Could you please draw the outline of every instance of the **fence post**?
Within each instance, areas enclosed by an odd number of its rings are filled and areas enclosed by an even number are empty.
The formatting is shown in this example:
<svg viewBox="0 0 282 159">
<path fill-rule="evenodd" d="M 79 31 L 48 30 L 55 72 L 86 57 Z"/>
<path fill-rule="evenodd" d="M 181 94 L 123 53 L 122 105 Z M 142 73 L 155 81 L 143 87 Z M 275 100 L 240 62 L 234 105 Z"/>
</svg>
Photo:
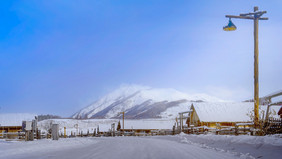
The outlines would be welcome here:
<svg viewBox="0 0 282 159">
<path fill-rule="evenodd" d="M 37 139 L 41 139 L 41 130 L 37 130 Z"/>
<path fill-rule="evenodd" d="M 64 127 L 64 138 L 66 138 L 66 127 Z"/>
<path fill-rule="evenodd" d="M 58 140 L 59 138 L 59 125 L 57 124 L 53 124 L 52 127 L 52 139 L 54 140 Z"/>
</svg>

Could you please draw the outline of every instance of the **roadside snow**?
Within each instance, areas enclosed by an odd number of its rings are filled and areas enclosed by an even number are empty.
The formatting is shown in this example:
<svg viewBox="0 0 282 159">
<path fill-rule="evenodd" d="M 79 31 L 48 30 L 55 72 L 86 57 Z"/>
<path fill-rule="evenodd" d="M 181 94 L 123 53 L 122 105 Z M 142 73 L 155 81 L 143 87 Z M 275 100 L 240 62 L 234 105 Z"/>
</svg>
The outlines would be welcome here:
<svg viewBox="0 0 282 159">
<path fill-rule="evenodd" d="M 228 152 L 241 157 L 242 158 L 264 158 L 271 159 L 280 158 L 282 154 L 282 135 L 260 136 L 250 136 L 244 135 L 240 136 L 220 135 L 214 135 L 210 134 L 206 135 L 194 135 L 180 134 L 178 136 L 178 140 L 185 143 L 197 145 L 201 147 L 209 149 L 213 149 L 217 151 Z"/>
<path fill-rule="evenodd" d="M 198 135 L 189 135 L 182 133 L 178 136 L 188 137 L 192 137 L 198 139 L 203 139 L 212 141 L 217 142 L 228 142 L 234 144 L 241 144 L 260 145 L 269 145 L 278 146 L 282 146 L 282 135 L 280 134 L 264 136 L 253 136 L 243 135 L 239 136 L 223 135 L 215 135 L 211 134 L 203 135 L 204 134 Z"/>
</svg>

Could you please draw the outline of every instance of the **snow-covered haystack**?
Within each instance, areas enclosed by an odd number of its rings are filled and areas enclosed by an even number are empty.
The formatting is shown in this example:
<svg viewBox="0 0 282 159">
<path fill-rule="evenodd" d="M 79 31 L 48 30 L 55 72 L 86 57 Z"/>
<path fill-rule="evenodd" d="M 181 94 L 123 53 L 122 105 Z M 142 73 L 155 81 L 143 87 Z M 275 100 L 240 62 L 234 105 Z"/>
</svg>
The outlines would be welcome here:
<svg viewBox="0 0 282 159">
<path fill-rule="evenodd" d="M 24 113 L 7 113 L 3 114 L 0 114 L 0 125 L 3 126 L 20 126 L 22 125 L 22 121 L 33 121 L 31 120 L 35 119 L 36 114 Z"/>
<path fill-rule="evenodd" d="M 179 113 L 178 112 L 170 113 L 164 113 L 168 108 L 177 107 L 185 107 L 185 109 L 189 109 L 189 102 L 222 102 L 223 100 L 204 94 L 197 94 L 189 95 L 178 91 L 174 89 L 161 89 L 151 88 L 146 86 L 134 85 L 127 85 L 121 87 L 98 100 L 92 104 L 76 113 L 71 118 L 117 118 L 120 112 L 125 111 L 126 118 L 137 119 L 151 118 L 155 118 L 164 117 L 164 114 L 175 116 Z"/>
</svg>

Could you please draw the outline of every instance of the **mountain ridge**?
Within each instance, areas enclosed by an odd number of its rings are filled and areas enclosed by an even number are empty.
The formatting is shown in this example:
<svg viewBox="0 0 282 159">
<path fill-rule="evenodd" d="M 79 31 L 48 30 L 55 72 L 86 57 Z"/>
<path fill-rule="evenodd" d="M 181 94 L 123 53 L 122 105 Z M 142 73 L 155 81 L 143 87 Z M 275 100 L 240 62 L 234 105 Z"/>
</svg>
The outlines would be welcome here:
<svg viewBox="0 0 282 159">
<path fill-rule="evenodd" d="M 77 112 L 70 117 L 79 119 L 96 118 L 104 119 L 115 118 L 119 118 L 119 113 L 124 111 L 126 118 L 135 119 L 156 118 L 160 118 L 160 114 L 167 110 L 168 108 L 175 107 L 179 106 L 188 102 L 220 102 L 224 100 L 204 94 L 196 94 L 190 95 L 181 92 L 174 89 L 152 88 L 147 86 L 135 85 L 123 85 L 123 86 L 104 96 L 93 103 Z"/>
</svg>

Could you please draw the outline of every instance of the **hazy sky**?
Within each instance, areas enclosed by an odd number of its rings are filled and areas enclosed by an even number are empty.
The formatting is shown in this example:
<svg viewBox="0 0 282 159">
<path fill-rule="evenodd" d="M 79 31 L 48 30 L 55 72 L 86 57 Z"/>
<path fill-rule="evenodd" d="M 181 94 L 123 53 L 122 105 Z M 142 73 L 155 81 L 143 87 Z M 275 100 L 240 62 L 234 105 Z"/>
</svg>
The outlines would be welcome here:
<svg viewBox="0 0 282 159">
<path fill-rule="evenodd" d="M 22 0 L 20 1 L 0 1 L 0 113 L 18 112 L 49 113 L 68 116 L 79 110 L 103 95 L 123 84 L 139 84 L 159 88 L 174 88 L 180 91 L 190 93 L 204 93 L 224 99 L 237 101 L 252 98 L 253 94 L 253 21 L 247 20 L 234 19 L 237 30 L 233 32 L 225 32 L 221 28 L 229 22 L 225 14 L 237 15 L 253 11 L 253 7 L 257 5 L 260 9 L 269 12 L 264 17 L 269 17 L 269 21 L 259 21 L 259 28 L 260 70 L 259 74 L 260 88 L 260 96 L 282 89 L 282 47 L 281 43 L 282 31 L 282 0 L 265 1 L 259 0 L 200 0 L 175 0 L 133 0 L 113 1 L 105 0 Z"/>
</svg>

